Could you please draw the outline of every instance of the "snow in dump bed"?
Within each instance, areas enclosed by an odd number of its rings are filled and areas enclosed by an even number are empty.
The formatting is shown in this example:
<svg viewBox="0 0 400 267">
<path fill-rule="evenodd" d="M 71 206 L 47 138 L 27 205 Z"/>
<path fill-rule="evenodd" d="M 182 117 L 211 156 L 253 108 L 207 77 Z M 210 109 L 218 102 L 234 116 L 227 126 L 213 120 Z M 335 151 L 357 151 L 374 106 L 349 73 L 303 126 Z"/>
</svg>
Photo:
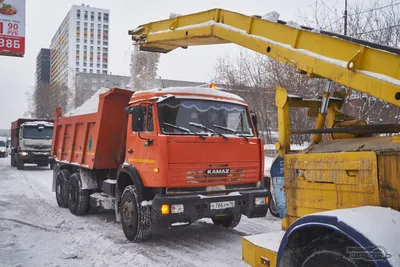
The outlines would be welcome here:
<svg viewBox="0 0 400 267">
<path fill-rule="evenodd" d="M 43 125 L 49 127 L 53 127 L 54 125 L 55 124 L 51 122 L 41 121 L 33 121 L 29 122 L 26 122 L 22 124 L 25 126 L 34 126 Z"/>
<path fill-rule="evenodd" d="M 368 238 L 375 246 L 383 246 L 391 256 L 388 260 L 393 266 L 400 266 L 400 247 L 398 243 L 400 239 L 400 212 L 393 209 L 373 206 L 366 206 L 357 208 L 335 210 L 317 213 L 319 215 L 323 215 L 336 217 L 339 222 L 343 222 Z"/>
<path fill-rule="evenodd" d="M 171 13 L 169 17 L 171 20 L 171 18 L 175 18 L 183 15 L 181 14 L 175 13 Z"/>
<path fill-rule="evenodd" d="M 103 88 L 101 89 L 100 89 L 90 98 L 79 107 L 65 114 L 65 116 L 73 116 L 86 114 L 95 113 L 98 111 L 99 97 L 99 95 L 108 91 L 110 89 L 108 88 Z"/>
<path fill-rule="evenodd" d="M 243 237 L 247 240 L 256 246 L 276 252 L 279 250 L 280 243 L 285 233 L 285 231 L 279 231 L 277 232 L 272 232 L 264 234 L 255 235 Z"/>
<path fill-rule="evenodd" d="M 134 93 L 134 95 L 138 95 L 142 92 L 162 92 L 168 94 L 180 93 L 197 94 L 203 94 L 210 95 L 216 97 L 220 97 L 230 98 L 234 99 L 238 101 L 245 101 L 240 96 L 222 91 L 214 89 L 209 88 L 189 87 L 170 87 L 168 88 L 153 89 L 142 91 L 138 91 Z"/>
<path fill-rule="evenodd" d="M 264 37 L 259 36 L 246 33 L 246 31 L 241 29 L 230 26 L 222 23 L 218 23 L 212 20 L 206 22 L 193 25 L 185 26 L 174 29 L 173 31 L 182 31 L 185 30 L 208 26 L 215 26 L 227 29 L 248 36 L 252 38 L 261 40 L 281 47 L 299 53 L 313 57 L 313 58 L 334 64 L 343 68 L 347 68 L 347 62 L 345 61 L 327 57 L 307 50 L 293 48 L 291 45 L 286 44 L 277 42 Z M 354 70 L 357 72 L 370 77 L 381 80 L 385 82 L 400 86 L 400 80 L 391 77 L 383 74 L 360 70 Z M 301 26 L 297 23 L 292 21 L 288 21 L 286 25 L 290 27 L 301 29 Z M 150 32 L 149 35 L 159 34 L 172 31 L 168 29 L 169 30 L 165 30 L 154 32 Z M 339 38 L 335 36 L 331 38 Z M 312 32 L 317 32 L 316 30 Z"/>
<path fill-rule="evenodd" d="M 280 14 L 275 11 L 273 11 L 269 13 L 262 16 L 261 19 L 276 23 L 278 22 Z"/>
</svg>

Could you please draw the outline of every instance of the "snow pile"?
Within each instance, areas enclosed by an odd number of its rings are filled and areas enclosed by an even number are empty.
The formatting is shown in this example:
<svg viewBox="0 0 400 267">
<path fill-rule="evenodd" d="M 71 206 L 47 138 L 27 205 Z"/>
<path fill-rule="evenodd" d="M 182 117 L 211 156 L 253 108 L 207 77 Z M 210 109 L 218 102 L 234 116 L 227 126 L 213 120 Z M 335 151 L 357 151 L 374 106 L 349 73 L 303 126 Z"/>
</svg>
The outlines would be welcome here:
<svg viewBox="0 0 400 267">
<path fill-rule="evenodd" d="M 269 177 L 271 177 L 270 170 L 273 163 L 276 158 L 268 157 L 264 157 L 264 176 Z"/>
<path fill-rule="evenodd" d="M 142 201 L 141 204 L 141 206 L 145 207 L 146 206 L 151 206 L 152 205 L 152 201 Z"/>
<path fill-rule="evenodd" d="M 312 31 L 312 32 L 317 33 L 321 33 L 321 29 L 319 28 L 314 28 Z"/>
<path fill-rule="evenodd" d="M 273 11 L 269 13 L 262 16 L 261 19 L 276 23 L 278 22 L 280 14 L 275 11 Z"/>
<path fill-rule="evenodd" d="M 301 28 L 300 24 L 297 23 L 293 21 L 289 21 L 285 24 L 288 26 L 294 28 L 301 29 Z"/>
<path fill-rule="evenodd" d="M 309 145 L 310 144 L 306 143 L 302 145 L 299 145 L 291 144 L 290 149 L 293 150 L 301 150 L 306 149 Z M 264 145 L 264 150 L 276 150 L 275 145 L 273 144 L 268 144 Z"/>
<path fill-rule="evenodd" d="M 171 18 L 175 18 L 183 15 L 181 14 L 175 13 L 171 13 L 169 17 L 171 20 Z"/>
<path fill-rule="evenodd" d="M 69 112 L 64 115 L 67 116 L 73 116 L 86 114 L 95 113 L 98 111 L 99 97 L 99 95 L 104 93 L 108 91 L 110 89 L 106 88 L 101 88 L 103 89 L 100 89 L 89 99 L 85 102 L 79 107 L 74 110 Z"/>
</svg>

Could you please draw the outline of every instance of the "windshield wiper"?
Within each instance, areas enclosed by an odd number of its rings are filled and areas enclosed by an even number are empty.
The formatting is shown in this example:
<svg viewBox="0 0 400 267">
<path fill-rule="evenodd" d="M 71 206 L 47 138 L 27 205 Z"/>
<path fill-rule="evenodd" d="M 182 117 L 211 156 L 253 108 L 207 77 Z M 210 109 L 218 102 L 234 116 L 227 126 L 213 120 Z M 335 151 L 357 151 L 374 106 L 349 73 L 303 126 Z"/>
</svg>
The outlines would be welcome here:
<svg viewBox="0 0 400 267">
<path fill-rule="evenodd" d="M 216 128 L 217 128 L 229 131 L 238 135 L 242 137 L 248 142 L 248 138 L 247 137 L 232 129 L 225 127 L 213 124 L 215 125 L 212 125 Z"/>
<path fill-rule="evenodd" d="M 190 130 L 183 127 L 178 126 L 168 123 L 163 123 L 163 124 L 174 128 L 190 134 L 196 134 L 194 135 L 198 136 L 204 140 L 206 140 L 206 138 L 198 133 L 194 132 L 191 132 Z"/>
<path fill-rule="evenodd" d="M 221 137 L 222 137 L 226 140 L 228 140 L 228 137 L 227 137 L 221 133 L 219 132 L 217 132 L 212 129 L 205 126 L 204 125 L 191 122 L 189 122 L 189 125 L 193 125 L 192 126 L 200 128 L 211 132 L 220 136 Z"/>
</svg>

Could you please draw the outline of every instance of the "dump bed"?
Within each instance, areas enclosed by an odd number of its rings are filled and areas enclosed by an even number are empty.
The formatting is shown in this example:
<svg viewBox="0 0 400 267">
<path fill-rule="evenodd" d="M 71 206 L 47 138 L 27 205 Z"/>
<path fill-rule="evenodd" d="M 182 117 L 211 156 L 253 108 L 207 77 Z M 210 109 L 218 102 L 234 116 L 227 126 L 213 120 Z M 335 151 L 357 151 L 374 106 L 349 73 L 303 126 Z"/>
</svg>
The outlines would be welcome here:
<svg viewBox="0 0 400 267">
<path fill-rule="evenodd" d="M 33 119 L 21 118 L 11 123 L 11 145 L 12 147 L 16 147 L 19 146 L 18 130 L 21 125 L 22 124 L 26 122 L 31 122 L 38 121 L 49 122 L 53 123 L 53 120 L 39 119 Z"/>
<path fill-rule="evenodd" d="M 124 155 L 126 131 L 128 114 L 125 113 L 124 109 L 128 104 L 133 91 L 113 88 L 99 95 L 97 112 L 81 115 L 66 117 L 61 117 L 61 110 L 57 109 L 54 126 L 53 139 L 52 154 L 56 161 L 81 166 L 82 168 L 97 169 L 104 169 L 117 168 L 124 160 Z"/>
</svg>

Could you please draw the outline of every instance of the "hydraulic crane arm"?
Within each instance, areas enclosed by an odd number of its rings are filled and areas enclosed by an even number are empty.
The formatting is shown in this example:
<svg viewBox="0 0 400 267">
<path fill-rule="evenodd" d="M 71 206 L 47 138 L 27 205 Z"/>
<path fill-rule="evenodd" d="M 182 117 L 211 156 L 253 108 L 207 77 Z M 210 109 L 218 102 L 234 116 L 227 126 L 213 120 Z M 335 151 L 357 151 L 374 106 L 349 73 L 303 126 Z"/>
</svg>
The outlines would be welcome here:
<svg viewBox="0 0 400 267">
<path fill-rule="evenodd" d="M 220 9 L 213 9 L 208 11 L 201 12 L 149 23 L 129 32 L 133 40 L 140 44 L 140 50 L 167 53 L 177 48 L 185 48 L 192 46 L 232 43 L 242 46 L 294 66 L 308 75 L 325 78 L 369 95 L 386 101 L 400 107 L 400 50 L 347 38 L 341 38 L 332 34 L 323 34 L 312 31 L 308 28 L 298 28 L 258 18 Z"/>
</svg>

